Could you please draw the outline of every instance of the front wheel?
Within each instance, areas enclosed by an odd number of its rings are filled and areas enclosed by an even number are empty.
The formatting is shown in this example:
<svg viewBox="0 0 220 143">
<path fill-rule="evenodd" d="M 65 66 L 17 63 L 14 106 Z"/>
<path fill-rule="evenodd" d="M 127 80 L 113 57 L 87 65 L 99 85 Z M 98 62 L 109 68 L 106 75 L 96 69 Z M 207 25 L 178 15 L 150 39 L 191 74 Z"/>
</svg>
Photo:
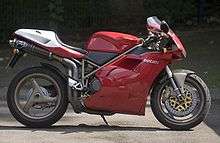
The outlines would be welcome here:
<svg viewBox="0 0 220 143">
<path fill-rule="evenodd" d="M 8 89 L 7 98 L 7 103 L 10 110 L 12 114 L 18 121 L 26 126 L 31 127 L 47 127 L 55 123 L 63 116 L 67 109 L 68 101 L 66 94 L 66 89 L 64 80 L 57 74 L 51 71 L 41 67 L 36 67 L 27 69 L 21 72 L 17 75 L 15 77 L 12 81 Z"/>
<path fill-rule="evenodd" d="M 186 78 L 183 89 L 184 90 L 184 94 L 181 99 L 177 99 L 174 92 L 170 82 L 167 78 L 167 80 L 162 80 L 163 82 L 156 85 L 152 92 L 151 99 L 151 107 L 154 114 L 158 121 L 162 123 L 164 125 L 172 129 L 177 130 L 188 130 L 196 126 L 202 122 L 206 116 L 209 110 L 211 104 L 211 100 L 209 91 L 206 85 L 201 78 L 194 74 L 189 74 Z"/>
</svg>

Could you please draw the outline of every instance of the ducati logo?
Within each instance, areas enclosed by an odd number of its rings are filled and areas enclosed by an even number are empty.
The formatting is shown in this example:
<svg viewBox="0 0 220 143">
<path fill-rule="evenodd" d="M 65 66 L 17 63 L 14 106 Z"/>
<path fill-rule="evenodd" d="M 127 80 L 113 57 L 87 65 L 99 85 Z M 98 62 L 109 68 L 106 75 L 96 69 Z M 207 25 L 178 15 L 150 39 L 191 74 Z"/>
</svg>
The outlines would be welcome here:
<svg viewBox="0 0 220 143">
<path fill-rule="evenodd" d="M 147 59 L 144 59 L 143 62 L 151 64 L 159 64 L 159 61 Z"/>
</svg>

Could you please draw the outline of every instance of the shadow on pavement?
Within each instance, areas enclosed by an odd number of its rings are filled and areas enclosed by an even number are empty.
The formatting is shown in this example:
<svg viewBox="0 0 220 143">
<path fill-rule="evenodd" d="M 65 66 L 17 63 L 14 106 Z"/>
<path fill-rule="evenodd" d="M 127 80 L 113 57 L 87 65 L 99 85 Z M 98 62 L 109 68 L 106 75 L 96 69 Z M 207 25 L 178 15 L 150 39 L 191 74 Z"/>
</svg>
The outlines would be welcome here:
<svg viewBox="0 0 220 143">
<path fill-rule="evenodd" d="M 82 132 L 89 132 L 87 133 L 94 132 L 98 132 L 115 131 L 175 131 L 167 128 L 148 127 L 133 127 L 127 126 L 129 127 L 115 126 L 108 126 L 106 125 L 94 126 L 83 124 L 81 124 L 76 126 L 68 125 L 60 125 L 54 126 L 47 128 L 30 128 L 18 126 L 0 126 L 0 130 L 25 130 L 34 132 L 36 131 L 40 131 L 57 132 L 61 132 L 61 134 L 75 133 Z M 192 131 L 191 129 L 190 131 Z"/>
<path fill-rule="evenodd" d="M 213 129 L 216 133 L 216 134 L 220 136 L 220 100 L 215 100 L 214 103 L 213 101 L 208 115 L 205 121 L 204 121 L 207 125 L 208 126 Z"/>
</svg>

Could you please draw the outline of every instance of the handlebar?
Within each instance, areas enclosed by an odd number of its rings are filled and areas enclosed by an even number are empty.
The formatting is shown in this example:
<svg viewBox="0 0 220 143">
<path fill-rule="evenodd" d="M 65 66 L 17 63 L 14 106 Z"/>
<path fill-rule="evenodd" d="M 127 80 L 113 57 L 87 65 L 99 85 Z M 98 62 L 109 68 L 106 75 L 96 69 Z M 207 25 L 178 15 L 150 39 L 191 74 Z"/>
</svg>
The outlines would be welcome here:
<svg viewBox="0 0 220 143">
<path fill-rule="evenodd" d="M 145 39 L 143 39 L 144 46 L 150 47 L 155 50 L 159 51 L 163 50 L 166 44 L 163 43 L 163 41 L 168 39 L 168 40 L 170 39 L 169 35 L 165 34 L 167 33 L 161 32 L 151 32 L 150 30 L 148 37 Z"/>
</svg>

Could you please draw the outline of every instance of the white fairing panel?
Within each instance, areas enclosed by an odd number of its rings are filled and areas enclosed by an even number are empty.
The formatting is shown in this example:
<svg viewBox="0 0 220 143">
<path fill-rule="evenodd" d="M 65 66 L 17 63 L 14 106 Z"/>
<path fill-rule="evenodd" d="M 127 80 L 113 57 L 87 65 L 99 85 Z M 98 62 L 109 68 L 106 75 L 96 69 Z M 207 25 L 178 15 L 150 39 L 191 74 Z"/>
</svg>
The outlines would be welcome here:
<svg viewBox="0 0 220 143">
<path fill-rule="evenodd" d="M 52 31 L 41 30 L 33 29 L 20 29 L 16 31 L 15 30 L 15 34 L 24 38 L 32 41 L 44 46 L 49 47 L 57 47 L 61 46 L 59 42 L 58 43 L 59 38 L 58 40 L 56 33 Z"/>
</svg>

